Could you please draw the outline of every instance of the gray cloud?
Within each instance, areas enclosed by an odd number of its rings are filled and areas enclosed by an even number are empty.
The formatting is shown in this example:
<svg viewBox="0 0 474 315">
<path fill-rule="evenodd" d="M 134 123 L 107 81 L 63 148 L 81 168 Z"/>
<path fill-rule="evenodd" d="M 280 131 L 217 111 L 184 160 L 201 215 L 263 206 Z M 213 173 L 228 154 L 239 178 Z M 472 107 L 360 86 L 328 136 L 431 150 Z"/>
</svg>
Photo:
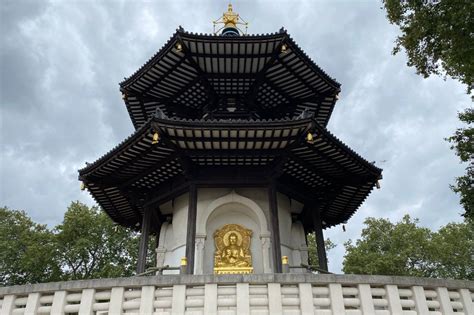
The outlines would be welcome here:
<svg viewBox="0 0 474 315">
<path fill-rule="evenodd" d="M 0 42 L 1 72 L 1 119 L 0 202 L 12 208 L 25 209 L 36 221 L 52 225 L 59 223 L 70 200 L 81 200 L 93 205 L 90 196 L 78 190 L 77 169 L 101 156 L 134 131 L 120 96 L 117 84 L 135 71 L 165 43 L 179 25 L 190 31 L 208 33 L 212 31 L 211 21 L 219 16 L 226 8 L 226 3 L 219 1 L 37 1 L 17 0 L 0 3 L 2 37 Z M 271 33 L 284 26 L 308 55 L 328 73 L 342 83 L 342 93 L 329 126 L 333 133 L 367 159 L 376 161 L 384 170 L 382 189 L 374 191 L 359 211 L 349 222 L 345 234 L 338 226 L 325 233 L 340 245 L 329 256 L 332 271 L 340 271 L 344 240 L 359 237 L 364 217 L 373 216 L 398 220 L 406 213 L 419 217 L 423 225 L 436 228 L 449 221 L 460 220 L 461 209 L 457 197 L 447 187 L 464 170 L 444 139 L 460 125 L 455 114 L 471 102 L 459 82 L 437 78 L 423 79 L 407 67 L 404 55 L 391 56 L 391 51 L 398 29 L 388 24 L 378 1 L 239 1 L 234 4 L 234 9 L 251 22 L 250 33 Z"/>
</svg>

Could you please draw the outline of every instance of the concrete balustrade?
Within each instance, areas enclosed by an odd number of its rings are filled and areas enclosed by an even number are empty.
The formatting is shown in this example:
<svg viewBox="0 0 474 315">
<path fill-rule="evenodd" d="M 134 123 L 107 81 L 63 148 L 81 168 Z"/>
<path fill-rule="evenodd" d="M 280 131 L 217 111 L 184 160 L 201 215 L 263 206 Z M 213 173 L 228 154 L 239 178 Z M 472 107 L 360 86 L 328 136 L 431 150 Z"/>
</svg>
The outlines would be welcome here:
<svg viewBox="0 0 474 315">
<path fill-rule="evenodd" d="M 250 275 L 176 275 L 74 281 L 6 287 L 0 288 L 0 315 L 21 314 L 133 314 L 232 314 L 239 315 L 288 314 L 359 315 L 363 314 L 378 315 L 398 314 L 405 315 L 415 314 L 428 315 L 445 314 L 474 315 L 474 282 L 470 281 L 378 276 L 292 274 L 254 274 Z"/>
</svg>

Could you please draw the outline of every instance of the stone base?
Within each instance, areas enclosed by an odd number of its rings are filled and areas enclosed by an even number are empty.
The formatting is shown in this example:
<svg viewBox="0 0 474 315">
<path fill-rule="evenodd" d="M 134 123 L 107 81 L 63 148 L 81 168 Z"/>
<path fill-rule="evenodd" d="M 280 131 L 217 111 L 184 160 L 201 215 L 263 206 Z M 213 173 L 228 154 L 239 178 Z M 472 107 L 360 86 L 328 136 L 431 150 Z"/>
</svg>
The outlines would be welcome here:
<svg viewBox="0 0 474 315">
<path fill-rule="evenodd" d="M 253 273 L 253 268 L 251 267 L 215 267 L 214 270 L 214 274 L 248 274 Z"/>
</svg>

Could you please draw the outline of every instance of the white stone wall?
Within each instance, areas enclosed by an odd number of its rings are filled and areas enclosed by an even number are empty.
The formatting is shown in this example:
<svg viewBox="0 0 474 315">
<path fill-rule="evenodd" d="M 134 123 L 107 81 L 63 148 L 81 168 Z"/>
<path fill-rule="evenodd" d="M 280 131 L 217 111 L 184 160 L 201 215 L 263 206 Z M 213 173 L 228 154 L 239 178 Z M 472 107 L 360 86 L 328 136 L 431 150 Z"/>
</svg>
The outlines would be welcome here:
<svg viewBox="0 0 474 315">
<path fill-rule="evenodd" d="M 268 192 L 263 188 L 228 189 L 224 188 L 215 189 L 207 188 L 198 189 L 195 264 L 195 274 L 209 274 L 213 272 L 214 242 L 213 233 L 226 224 L 239 224 L 253 231 L 251 246 L 254 273 L 271 273 L 273 269 L 269 213 Z M 185 254 L 187 226 L 188 194 L 185 194 L 162 207 L 161 211 L 166 215 L 172 215 L 172 222 L 166 223 L 162 226 L 157 254 L 157 265 L 179 266 L 180 260 Z M 300 222 L 292 222 L 291 213 L 300 213 L 302 205 L 279 193 L 277 199 L 282 254 L 289 257 L 290 265 L 298 265 L 303 262 L 307 264 L 307 251 L 303 229 Z M 295 273 L 301 270 L 292 269 Z M 169 271 L 165 273 L 175 273 Z"/>
</svg>

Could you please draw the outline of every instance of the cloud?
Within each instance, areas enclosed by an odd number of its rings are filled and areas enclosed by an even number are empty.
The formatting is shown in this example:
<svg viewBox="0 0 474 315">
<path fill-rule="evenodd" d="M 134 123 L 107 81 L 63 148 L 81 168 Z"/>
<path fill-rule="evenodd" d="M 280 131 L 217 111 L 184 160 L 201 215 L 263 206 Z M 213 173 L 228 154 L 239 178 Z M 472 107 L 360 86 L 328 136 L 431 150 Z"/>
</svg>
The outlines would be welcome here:
<svg viewBox="0 0 474 315">
<path fill-rule="evenodd" d="M 118 83 L 130 75 L 159 50 L 180 24 L 188 31 L 208 33 L 212 31 L 211 21 L 219 16 L 226 8 L 221 1 L 38 1 L 16 0 L 2 2 L 0 6 L 2 36 L 0 40 L 1 74 L 1 122 L 0 201 L 11 208 L 24 209 L 37 221 L 51 226 L 60 222 L 68 204 L 78 199 L 93 205 L 90 196 L 78 190 L 77 169 L 103 155 L 134 130 L 120 96 Z M 307 54 L 328 73 L 342 83 L 341 99 L 336 106 L 329 128 L 338 137 L 367 159 L 376 161 L 384 170 L 382 189 L 374 191 L 358 212 L 348 223 L 346 234 L 338 226 L 325 233 L 340 245 L 330 253 L 330 268 L 340 272 L 344 240 L 359 237 L 364 218 L 368 216 L 383 217 L 398 220 L 406 213 L 419 217 L 423 225 L 436 228 L 449 221 L 459 220 L 461 210 L 457 196 L 450 191 L 448 185 L 464 171 L 445 140 L 460 124 L 455 114 L 471 101 L 459 82 L 437 78 L 423 79 L 407 66 L 404 55 L 391 56 L 391 50 L 398 30 L 389 24 L 376 1 L 240 1 L 233 6 L 250 24 L 250 33 L 271 33 L 284 26 Z"/>
</svg>

